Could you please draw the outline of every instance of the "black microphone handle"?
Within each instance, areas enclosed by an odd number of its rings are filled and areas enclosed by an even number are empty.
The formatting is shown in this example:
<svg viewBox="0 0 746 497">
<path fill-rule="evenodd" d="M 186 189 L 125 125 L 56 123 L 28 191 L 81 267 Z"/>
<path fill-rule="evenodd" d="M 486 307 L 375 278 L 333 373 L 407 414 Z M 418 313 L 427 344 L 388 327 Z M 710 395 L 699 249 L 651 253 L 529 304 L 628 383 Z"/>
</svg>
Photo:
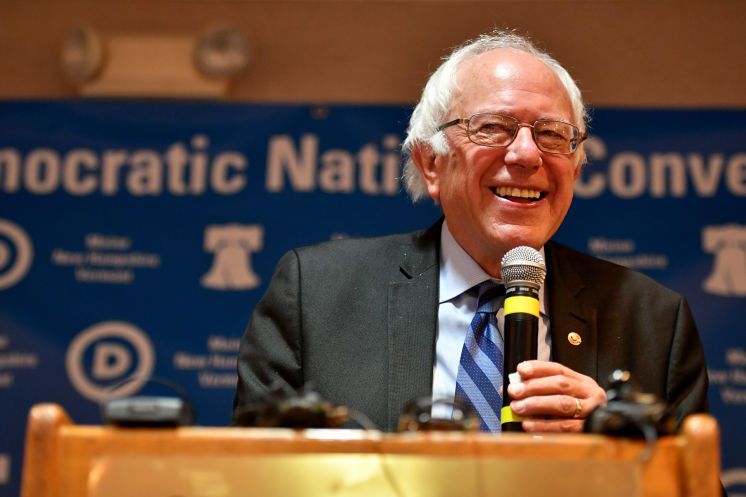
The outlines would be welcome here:
<svg viewBox="0 0 746 497">
<path fill-rule="evenodd" d="M 532 288 L 523 286 L 507 288 L 505 304 L 504 339 L 503 388 L 503 405 L 501 413 L 501 431 L 523 431 L 521 423 L 522 418 L 512 413 L 509 406 L 512 399 L 506 390 L 509 383 L 509 374 L 516 372 L 518 363 L 528 360 L 536 359 L 538 352 L 538 332 L 539 310 L 538 291 Z"/>
</svg>

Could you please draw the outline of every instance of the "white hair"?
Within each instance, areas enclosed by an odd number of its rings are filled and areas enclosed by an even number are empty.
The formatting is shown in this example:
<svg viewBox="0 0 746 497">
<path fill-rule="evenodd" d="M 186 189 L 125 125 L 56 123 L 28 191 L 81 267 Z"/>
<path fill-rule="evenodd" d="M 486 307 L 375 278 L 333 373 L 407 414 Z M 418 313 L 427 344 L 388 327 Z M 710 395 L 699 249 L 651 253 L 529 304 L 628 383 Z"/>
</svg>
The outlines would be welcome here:
<svg viewBox="0 0 746 497">
<path fill-rule="evenodd" d="M 405 161 L 403 176 L 404 186 L 414 202 L 428 196 L 427 188 L 421 175 L 411 156 L 413 145 L 426 143 L 435 155 L 443 155 L 449 152 L 448 144 L 443 134 L 435 130 L 443 123 L 449 112 L 454 91 L 458 89 L 458 71 L 462 62 L 495 49 L 513 49 L 529 53 L 544 63 L 555 72 L 568 93 L 573 111 L 574 123 L 584 133 L 586 128 L 586 111 L 579 88 L 567 71 L 551 56 L 535 47 L 529 39 L 511 31 L 496 30 L 488 34 L 480 35 L 477 39 L 468 41 L 453 50 L 450 55 L 444 57 L 444 61 L 430 77 L 422 93 L 421 99 L 414 109 L 410 119 L 407 136 L 402 145 L 402 151 Z M 585 161 L 585 155 L 581 144 L 577 167 Z"/>
</svg>

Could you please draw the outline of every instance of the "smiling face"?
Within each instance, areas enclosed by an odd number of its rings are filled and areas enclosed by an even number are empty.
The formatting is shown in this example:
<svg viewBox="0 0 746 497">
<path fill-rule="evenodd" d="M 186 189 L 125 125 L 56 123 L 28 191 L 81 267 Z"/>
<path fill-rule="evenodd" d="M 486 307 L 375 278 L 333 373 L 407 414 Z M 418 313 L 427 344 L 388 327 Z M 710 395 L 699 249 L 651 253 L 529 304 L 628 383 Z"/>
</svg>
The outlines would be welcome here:
<svg viewBox="0 0 746 497">
<path fill-rule="evenodd" d="M 520 244 L 539 249 L 558 229 L 571 204 L 574 181 L 578 174 L 579 151 L 567 156 L 539 151 L 533 139 L 530 127 L 521 127 L 514 141 L 505 148 L 492 148 L 474 144 L 468 139 L 465 126 L 457 125 L 442 130 L 449 144 L 449 152 L 442 156 L 435 155 L 425 146 L 417 146 L 412 155 L 425 180 L 430 196 L 440 201 L 449 228 L 454 237 L 472 258 L 491 275 L 499 277 L 500 262 L 504 253 Z M 522 123 L 531 124 L 540 118 L 574 122 L 571 104 L 566 90 L 554 72 L 546 65 L 528 53 L 511 49 L 497 49 L 464 61 L 459 70 L 459 90 L 452 99 L 451 110 L 444 122 L 486 112 L 505 114 L 515 117 Z"/>
</svg>

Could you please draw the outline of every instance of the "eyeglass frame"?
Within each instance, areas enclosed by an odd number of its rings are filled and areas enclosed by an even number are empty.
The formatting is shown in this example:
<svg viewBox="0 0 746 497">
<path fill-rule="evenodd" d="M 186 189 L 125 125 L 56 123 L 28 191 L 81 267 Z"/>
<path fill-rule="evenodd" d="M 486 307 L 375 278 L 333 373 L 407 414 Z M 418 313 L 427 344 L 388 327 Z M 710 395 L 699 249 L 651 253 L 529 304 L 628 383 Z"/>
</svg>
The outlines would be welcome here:
<svg viewBox="0 0 746 497">
<path fill-rule="evenodd" d="M 466 124 L 466 128 L 467 138 L 473 143 L 477 145 L 493 148 L 504 148 L 509 146 L 513 143 L 517 136 L 520 128 L 525 127 L 531 128 L 532 137 L 538 149 L 545 153 L 564 155 L 570 155 L 577 151 L 578 147 L 588 136 L 586 132 L 581 133 L 579 128 L 575 125 L 565 121 L 554 119 L 537 119 L 533 124 L 523 123 L 516 118 L 512 116 L 504 114 L 489 112 L 476 113 L 467 118 L 458 118 L 440 125 L 436 128 L 436 132 L 440 132 L 449 127 L 459 124 Z M 482 115 L 493 115 L 508 118 L 516 122 L 517 126 L 513 135 L 509 141 L 503 145 L 489 145 L 474 141 L 470 132 L 468 124 L 475 116 L 480 116 Z M 578 134 L 569 142 L 576 141 L 575 146 L 570 152 L 560 152 L 544 150 L 538 141 L 535 132 L 535 125 L 540 122 L 556 122 L 570 125 Z"/>
</svg>

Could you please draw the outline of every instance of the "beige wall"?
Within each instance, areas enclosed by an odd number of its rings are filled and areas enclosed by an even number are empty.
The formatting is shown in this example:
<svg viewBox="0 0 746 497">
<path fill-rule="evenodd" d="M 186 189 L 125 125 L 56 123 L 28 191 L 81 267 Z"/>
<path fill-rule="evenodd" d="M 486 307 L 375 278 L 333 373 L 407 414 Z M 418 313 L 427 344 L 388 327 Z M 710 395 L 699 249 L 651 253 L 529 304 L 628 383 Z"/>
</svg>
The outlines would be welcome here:
<svg viewBox="0 0 746 497">
<path fill-rule="evenodd" d="M 152 0 L 142 1 L 0 0 L 0 98 L 73 96 L 76 90 L 66 83 L 59 66 L 59 44 L 71 27 L 90 25 L 104 37 L 113 34 L 195 35 L 213 24 L 228 24 L 246 31 L 255 51 L 249 67 L 234 83 L 229 94 L 230 100 L 284 102 L 408 102 L 416 99 L 427 75 L 435 68 L 445 49 L 496 25 L 516 27 L 544 45 L 572 72 L 591 105 L 686 106 L 732 106 L 746 108 L 746 1 L 619 1 L 609 0 L 438 1 L 414 0 L 364 1 Z"/>
</svg>

